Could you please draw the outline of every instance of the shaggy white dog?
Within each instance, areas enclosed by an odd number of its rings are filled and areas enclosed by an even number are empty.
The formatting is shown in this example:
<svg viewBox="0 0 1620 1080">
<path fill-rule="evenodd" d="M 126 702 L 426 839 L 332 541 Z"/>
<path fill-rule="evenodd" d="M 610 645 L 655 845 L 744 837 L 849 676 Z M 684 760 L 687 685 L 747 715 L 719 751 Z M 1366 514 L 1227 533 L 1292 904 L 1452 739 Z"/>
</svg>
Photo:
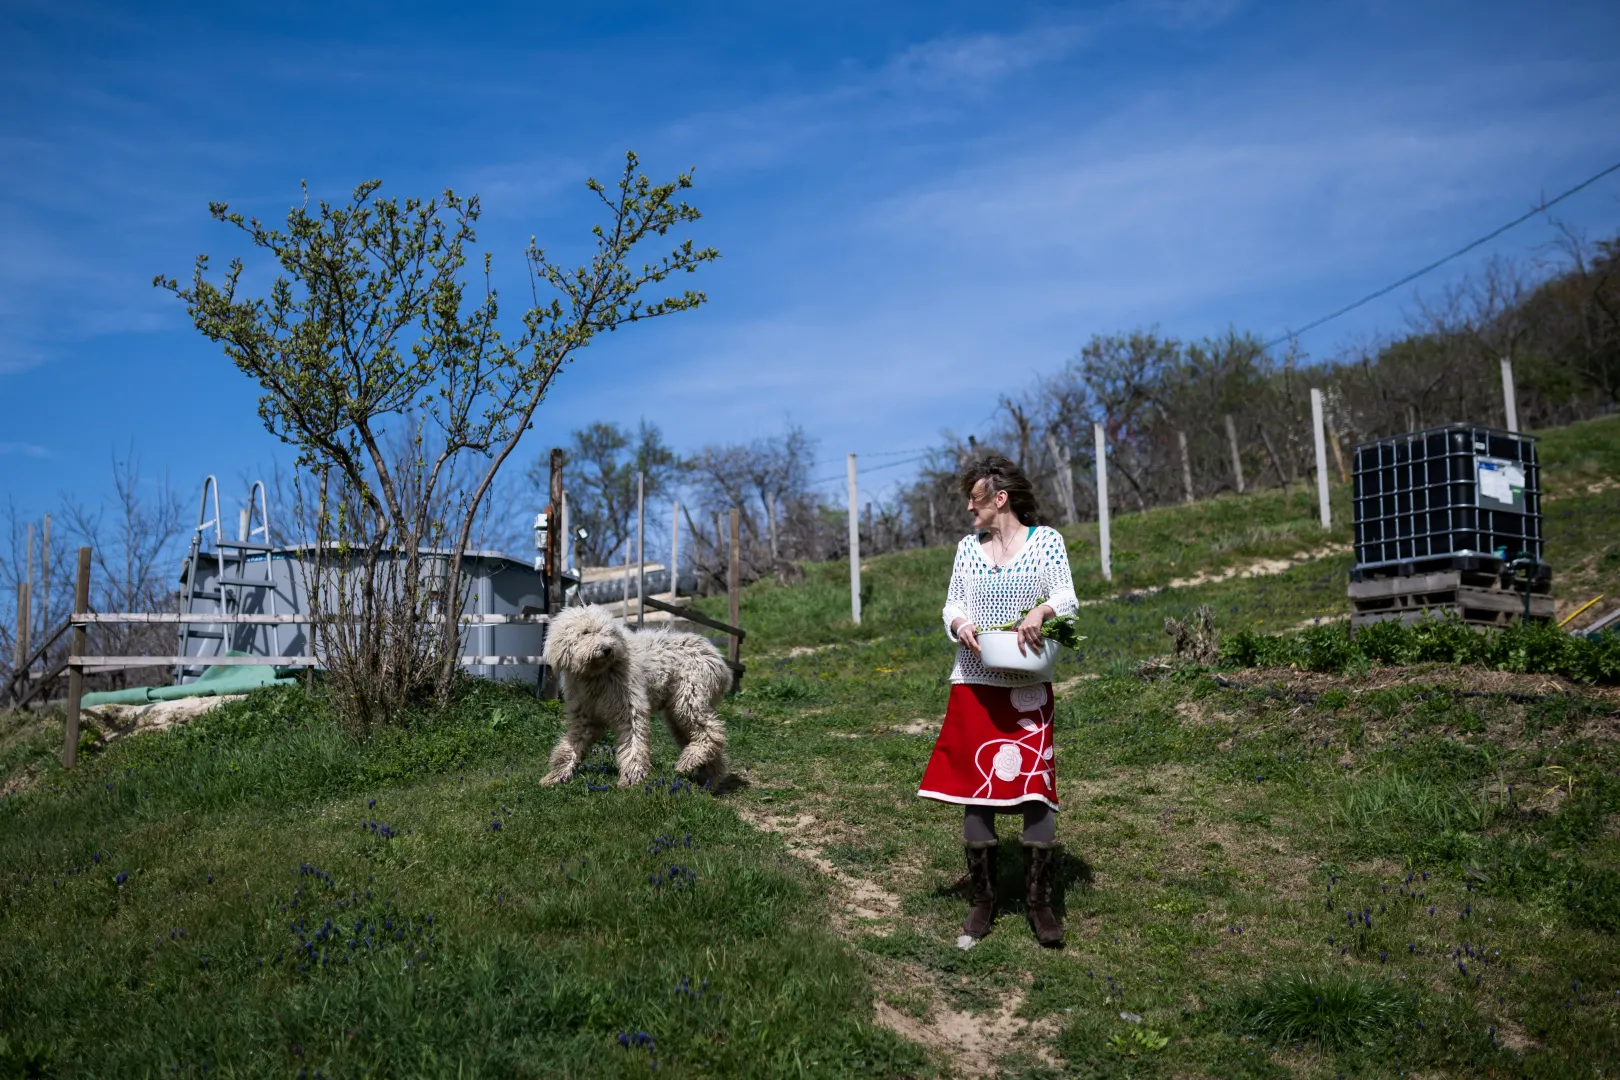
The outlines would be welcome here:
<svg viewBox="0 0 1620 1080">
<path fill-rule="evenodd" d="M 546 661 L 558 675 L 565 704 L 566 731 L 554 749 L 543 784 L 565 782 L 608 727 L 616 732 L 620 785 L 639 783 L 650 770 L 650 716 L 661 711 L 681 751 L 675 769 L 706 783 L 716 784 L 725 776 L 725 729 L 714 708 L 731 685 L 732 674 L 716 648 L 700 635 L 668 631 L 632 632 L 600 605 L 565 609 L 551 621 L 544 649 Z"/>
</svg>

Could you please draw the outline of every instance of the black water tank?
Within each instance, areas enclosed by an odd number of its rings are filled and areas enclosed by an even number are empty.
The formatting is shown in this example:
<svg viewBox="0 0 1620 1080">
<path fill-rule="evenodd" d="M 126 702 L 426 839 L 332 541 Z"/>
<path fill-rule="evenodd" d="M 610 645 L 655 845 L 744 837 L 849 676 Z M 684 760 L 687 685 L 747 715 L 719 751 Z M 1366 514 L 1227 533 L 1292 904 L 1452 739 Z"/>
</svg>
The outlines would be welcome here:
<svg viewBox="0 0 1620 1080">
<path fill-rule="evenodd" d="M 1500 570 L 1504 564 L 1523 556 L 1543 564 L 1543 521 L 1535 437 L 1476 425 L 1458 423 L 1363 443 L 1355 447 L 1353 476 L 1354 580 L 1417 573 L 1435 569 Z"/>
</svg>

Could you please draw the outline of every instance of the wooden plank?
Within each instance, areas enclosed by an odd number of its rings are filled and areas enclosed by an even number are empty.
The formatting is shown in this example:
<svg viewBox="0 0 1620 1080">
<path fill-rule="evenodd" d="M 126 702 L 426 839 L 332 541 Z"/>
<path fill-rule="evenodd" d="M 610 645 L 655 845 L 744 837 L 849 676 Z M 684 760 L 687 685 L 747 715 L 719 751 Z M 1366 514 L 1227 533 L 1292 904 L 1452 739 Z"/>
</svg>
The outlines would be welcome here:
<svg viewBox="0 0 1620 1080">
<path fill-rule="evenodd" d="M 245 614 L 225 615 L 202 613 L 172 613 L 84 613 L 71 616 L 68 625 L 131 624 L 150 624 L 291 625 L 306 625 L 314 621 L 311 616 L 299 614 Z M 539 625 L 549 623 L 550 617 L 544 614 L 464 614 L 458 618 L 462 625 Z M 330 616 L 323 621 L 333 621 Z"/>
<path fill-rule="evenodd" d="M 1460 571 L 1451 570 L 1403 577 L 1381 578 L 1349 583 L 1349 596 L 1353 599 L 1365 599 L 1392 596 L 1405 593 L 1432 592 L 1437 590 L 1454 588 L 1461 584 Z"/>
<path fill-rule="evenodd" d="M 320 666 L 317 658 L 306 656 L 194 656 L 163 655 L 159 656 L 74 656 L 68 660 L 70 671 L 92 668 L 172 667 L 253 666 L 297 667 Z"/>
<path fill-rule="evenodd" d="M 70 661 L 68 697 L 64 727 L 64 741 L 62 755 L 64 769 L 76 766 L 78 733 L 83 690 L 83 666 Z M 81 546 L 78 551 L 77 574 L 75 590 L 74 614 L 84 614 L 88 609 L 92 550 L 87 546 Z M 86 629 L 76 625 L 71 636 L 70 657 L 74 659 L 81 658 L 85 647 Z"/>
<path fill-rule="evenodd" d="M 9 697 L 17 684 L 27 682 L 26 675 L 36 662 L 42 659 L 49 649 L 71 626 L 71 622 L 64 622 L 57 627 L 23 664 L 18 665 L 6 685 L 4 693 L 0 693 L 0 700 Z M 24 695 L 17 703 L 18 708 L 27 701 L 32 694 Z M 60 664 L 55 673 L 60 674 Z"/>
<path fill-rule="evenodd" d="M 70 662 L 70 658 L 64 658 L 53 668 L 30 686 L 26 687 L 16 700 L 16 707 L 20 709 L 26 706 L 32 699 L 38 695 L 67 669 Z"/>
<path fill-rule="evenodd" d="M 1352 599 L 1352 608 L 1356 613 L 1367 614 L 1391 611 L 1466 608 L 1520 614 L 1525 610 L 1523 594 L 1462 586 L 1452 589 L 1442 589 L 1421 593 L 1405 593 L 1372 599 Z M 1531 594 L 1530 612 L 1533 617 L 1551 617 L 1554 611 L 1554 599 L 1549 595 Z"/>
<path fill-rule="evenodd" d="M 733 636 L 740 641 L 746 638 L 746 631 L 710 618 L 698 612 L 668 604 L 649 596 L 644 601 L 649 607 L 671 613 L 692 622 L 700 624 Z"/>
<path fill-rule="evenodd" d="M 203 656 L 146 655 L 142 656 L 79 656 L 70 658 L 66 665 L 71 669 L 153 667 L 271 666 L 281 668 L 321 666 L 321 661 L 314 657 L 302 655 L 254 656 Z M 457 661 L 464 665 L 497 666 L 532 666 L 544 663 L 542 655 L 462 655 Z"/>
<path fill-rule="evenodd" d="M 729 607 L 729 616 L 733 625 L 740 625 L 741 558 L 740 545 L 740 509 L 734 508 L 730 511 L 729 522 L 730 557 L 728 579 Z M 740 663 L 741 637 L 734 633 L 731 638 L 728 659 L 733 663 Z"/>
<path fill-rule="evenodd" d="M 1525 609 L 1523 594 L 1515 594 L 1462 587 L 1457 590 L 1459 605 L 1473 608 L 1522 614 Z M 1549 596 L 1532 594 L 1530 608 L 1531 616 L 1551 616 L 1554 612 L 1554 600 Z"/>
<path fill-rule="evenodd" d="M 1445 614 L 1441 609 L 1421 609 L 1417 610 L 1393 611 L 1355 614 L 1351 616 L 1351 625 L 1352 629 L 1380 622 L 1397 620 L 1406 625 L 1411 625 Z M 1491 627 L 1505 625 L 1500 619 L 1487 622 L 1469 619 L 1460 620 L 1466 625 L 1474 629 L 1482 631 Z"/>
</svg>

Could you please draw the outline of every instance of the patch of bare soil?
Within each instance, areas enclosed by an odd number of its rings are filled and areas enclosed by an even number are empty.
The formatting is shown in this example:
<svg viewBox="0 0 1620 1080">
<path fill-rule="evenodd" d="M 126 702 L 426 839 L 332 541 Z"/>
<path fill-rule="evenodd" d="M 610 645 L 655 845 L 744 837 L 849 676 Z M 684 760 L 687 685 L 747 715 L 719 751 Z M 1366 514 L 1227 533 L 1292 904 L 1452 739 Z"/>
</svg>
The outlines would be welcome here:
<svg viewBox="0 0 1620 1080">
<path fill-rule="evenodd" d="M 1316 549 L 1281 558 L 1260 559 L 1246 564 L 1227 567 L 1219 571 L 1201 572 L 1188 578 L 1172 580 L 1167 587 L 1173 589 L 1216 583 L 1236 578 L 1250 578 L 1280 574 L 1298 565 L 1345 553 L 1351 549 L 1346 544 L 1329 544 Z"/>
<path fill-rule="evenodd" d="M 772 654 L 766 653 L 760 654 L 761 659 L 774 655 L 781 655 L 789 658 L 793 658 L 816 654 L 825 651 L 838 647 L 838 643 L 827 643 L 822 645 L 810 646 L 794 646 L 780 654 Z"/>
<path fill-rule="evenodd" d="M 956 1011 L 936 1001 L 926 1019 L 921 1020 L 905 1014 L 880 1000 L 875 1007 L 877 1023 L 911 1041 L 928 1047 L 950 1063 L 955 1073 L 968 1079 L 993 1075 L 995 1059 L 1010 1050 L 1028 1045 L 1028 1037 L 1036 1032 L 1047 1036 L 1055 1026 L 1049 1018 L 1032 1022 L 1015 1014 L 1025 998 L 1024 990 L 1016 990 L 1002 996 L 996 1008 L 976 1013 Z M 1057 1064 L 1043 1049 L 1036 1053 L 1047 1064 Z"/>
<path fill-rule="evenodd" d="M 31 791 L 38 787 L 43 770 L 37 767 L 28 767 L 5 779 L 4 783 L 0 785 L 0 797 L 7 797 Z"/>
<path fill-rule="evenodd" d="M 1099 678 L 1099 674 L 1089 673 L 1062 680 L 1053 685 L 1054 697 L 1061 697 L 1072 691 L 1083 682 Z"/>
<path fill-rule="evenodd" d="M 842 914 L 838 929 L 847 933 L 851 919 L 888 920 L 900 910 L 899 898 L 871 881 L 855 878 L 845 873 L 824 856 L 822 842 L 824 827 L 814 814 L 802 813 L 790 817 L 738 806 L 739 815 L 755 827 L 781 835 L 790 854 L 808 863 L 836 887 L 842 902 Z M 884 928 L 873 928 L 880 934 L 888 931 Z"/>
<path fill-rule="evenodd" d="M 1201 572 L 1190 577 L 1174 579 L 1164 586 L 1155 586 L 1107 597 L 1079 600 L 1079 606 L 1087 606 L 1115 602 L 1132 597 L 1148 596 L 1168 590 L 1188 588 L 1240 578 L 1244 579 L 1278 575 L 1302 564 L 1350 552 L 1350 545 L 1328 544 L 1316 549 L 1285 557 L 1260 559 L 1215 571 Z"/>
<path fill-rule="evenodd" d="M 834 733 L 835 738 L 857 739 L 873 735 L 889 734 L 926 735 L 938 732 L 943 721 L 943 717 L 935 719 L 916 718 L 900 724 L 877 726 L 866 732 L 850 732 Z"/>
</svg>

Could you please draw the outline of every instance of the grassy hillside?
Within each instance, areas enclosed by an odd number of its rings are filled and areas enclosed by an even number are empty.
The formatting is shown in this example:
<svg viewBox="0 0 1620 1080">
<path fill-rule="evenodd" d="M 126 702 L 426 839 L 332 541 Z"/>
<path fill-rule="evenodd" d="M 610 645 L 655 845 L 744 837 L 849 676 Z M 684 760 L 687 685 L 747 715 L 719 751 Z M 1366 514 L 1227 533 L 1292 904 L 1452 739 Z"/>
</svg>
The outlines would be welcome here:
<svg viewBox="0 0 1620 1080">
<path fill-rule="evenodd" d="M 1156 632 L 1166 614 L 1179 616 L 1205 602 L 1216 609 L 1220 623 L 1233 628 L 1285 628 L 1315 617 L 1344 616 L 1351 555 L 1349 487 L 1331 485 L 1332 530 L 1320 528 L 1314 486 L 1295 485 L 1291 499 L 1274 489 L 1137 513 L 1115 513 L 1112 534 L 1113 581 L 1102 578 L 1096 523 L 1064 528 L 1078 594 L 1085 601 L 1119 600 L 1081 612 L 1091 640 L 1099 644 L 1094 661 L 1161 652 Z M 788 586 L 763 580 L 743 590 L 742 615 L 750 649 L 772 654 L 789 648 L 871 640 L 899 633 L 930 633 L 938 628 L 953 548 L 912 549 L 862 560 L 862 625 L 851 624 L 848 560 L 805 565 L 805 581 Z M 1599 604 L 1575 626 L 1620 603 L 1620 416 L 1541 432 L 1539 450 L 1544 472 L 1547 558 L 1554 568 L 1561 615 L 1606 590 L 1612 604 Z M 1256 578 L 1177 588 L 1162 596 L 1140 595 L 1172 584 L 1256 572 Z M 725 616 L 724 598 L 710 598 L 699 605 L 717 618 Z M 1281 560 L 1300 564 L 1281 576 L 1264 572 Z"/>
<path fill-rule="evenodd" d="M 1235 574 L 1261 562 L 1331 551 L 1337 553 L 1304 560 L 1316 566 L 1312 574 L 1295 576 L 1284 590 L 1266 588 L 1251 598 L 1268 605 L 1299 586 L 1313 596 L 1283 603 L 1272 620 L 1340 611 L 1328 598 L 1330 575 L 1342 583 L 1349 564 L 1348 487 L 1335 485 L 1332 496 L 1335 528 L 1321 529 L 1312 493 L 1295 486 L 1291 499 L 1274 490 L 1115 517 L 1112 532 L 1113 581 L 1102 577 L 1096 523 L 1063 528 L 1079 597 L 1090 602 L 1126 598 L 1120 610 L 1096 608 L 1099 627 L 1117 625 L 1122 612 L 1128 622 L 1148 622 L 1168 611 L 1180 614 L 1193 605 L 1236 600 L 1242 612 L 1258 610 L 1245 602 L 1244 590 L 1207 586 L 1178 590 L 1176 601 L 1158 602 L 1141 595 L 1179 580 Z M 933 632 L 940 628 L 940 614 L 955 548 L 912 549 L 862 560 L 863 621 L 858 628 L 851 623 L 848 560 L 805 565 L 805 581 L 784 587 L 770 579 L 745 588 L 741 613 L 751 648 L 771 653 L 789 648 L 874 639 L 898 633 Z M 719 617 L 724 614 L 724 598 L 711 598 L 700 605 Z"/>
<path fill-rule="evenodd" d="M 1294 671 L 1140 668 L 1166 646 L 1161 619 L 1209 602 L 1223 630 L 1290 627 L 1343 612 L 1348 553 L 1345 506 L 1324 535 L 1306 495 L 1268 492 L 1118 518 L 1114 583 L 1097 574 L 1094 528 L 1069 532 L 1090 648 L 1063 661 L 1057 724 L 1068 948 L 1043 952 L 1023 927 L 1016 857 L 1003 862 L 1004 903 L 996 932 L 968 953 L 952 945 L 964 907 L 958 812 L 914 798 L 940 716 L 950 652 L 937 620 L 950 552 L 911 551 L 870 560 L 867 621 L 848 624 L 847 566 L 809 566 L 805 584 L 746 591 L 748 688 L 725 705 L 735 777 L 716 795 L 668 779 L 673 743 L 655 739 L 656 781 L 621 791 L 606 753 L 562 789 L 536 786 L 561 723 L 553 706 L 473 683 L 457 707 L 357 743 L 301 688 L 268 689 L 175 732 L 87 747 L 76 774 L 54 766 L 59 716 L 0 719 L 0 1076 L 630 1076 L 926 1076 L 1085 1077 L 1584 1076 L 1620 1057 L 1620 694 L 1550 678 L 1430 664 L 1328 675 Z M 1584 588 L 1617 584 L 1612 476 L 1620 455 L 1620 422 L 1606 421 L 1547 434 L 1549 557 Z"/>
</svg>

